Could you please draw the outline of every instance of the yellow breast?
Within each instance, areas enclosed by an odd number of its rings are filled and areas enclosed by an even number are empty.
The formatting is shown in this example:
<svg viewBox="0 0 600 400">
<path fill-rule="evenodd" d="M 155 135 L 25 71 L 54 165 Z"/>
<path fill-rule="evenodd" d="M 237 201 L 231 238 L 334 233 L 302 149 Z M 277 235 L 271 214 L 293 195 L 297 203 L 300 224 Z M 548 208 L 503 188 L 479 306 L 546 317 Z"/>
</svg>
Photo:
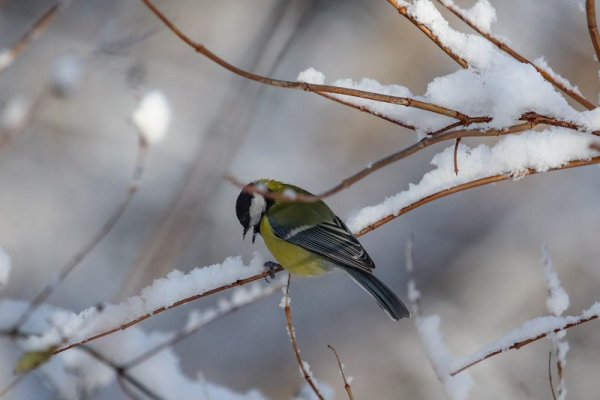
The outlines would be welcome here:
<svg viewBox="0 0 600 400">
<path fill-rule="evenodd" d="M 267 217 L 263 217 L 260 226 L 261 234 L 267 247 L 279 264 L 292 274 L 303 276 L 318 276 L 328 271 L 324 266 L 321 257 L 298 246 L 277 238 L 273 232 Z"/>
</svg>

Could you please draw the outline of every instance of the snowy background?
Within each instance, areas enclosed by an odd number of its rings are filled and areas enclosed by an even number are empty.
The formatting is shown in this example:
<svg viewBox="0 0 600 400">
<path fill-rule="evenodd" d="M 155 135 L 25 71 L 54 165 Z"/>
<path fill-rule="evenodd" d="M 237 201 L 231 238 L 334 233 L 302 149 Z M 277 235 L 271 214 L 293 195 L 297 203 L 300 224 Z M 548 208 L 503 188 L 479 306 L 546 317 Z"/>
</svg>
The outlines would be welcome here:
<svg viewBox="0 0 600 400">
<path fill-rule="evenodd" d="M 49 305 L 79 312 L 101 302 L 119 302 L 175 268 L 185 271 L 241 254 L 247 265 L 256 249 L 267 259 L 268 254 L 261 240 L 243 242 L 233 208 L 238 189 L 221 178 L 226 171 L 245 181 L 266 177 L 291 182 L 318 194 L 370 163 L 418 140 L 415 133 L 309 93 L 264 87 L 244 80 L 207 61 L 177 40 L 139 1 L 73 0 L 42 35 L 0 77 L 0 106 L 3 110 L 17 97 L 36 104 L 26 128 L 0 151 L 0 246 L 12 259 L 12 273 L 1 298 L 30 300 L 106 220 L 124 196 L 134 164 L 138 138 L 130 117 L 144 93 L 158 89 L 168 101 L 172 116 L 167 138 L 149 150 L 143 183 L 118 225 L 48 300 Z M 421 312 L 440 315 L 442 333 L 453 356 L 469 355 L 530 318 L 548 314 L 542 252 L 545 244 L 571 301 L 566 314 L 577 314 L 600 298 L 598 168 L 594 166 L 528 177 L 468 191 L 422 206 L 360 239 L 376 263 L 378 276 L 405 299 L 404 243 L 414 234 L 415 277 L 421 293 Z M 421 96 L 433 78 L 453 73 L 461 68 L 384 1 L 185 1 L 157 3 L 188 34 L 238 66 L 291 81 L 310 66 L 323 73 L 329 83 L 344 78 L 372 78 L 385 85 L 398 84 Z M 344 277 L 334 274 L 318 279 L 294 280 L 291 293 L 295 327 L 302 353 L 320 382 L 329 384 L 338 399 L 345 398 L 337 364 L 326 344 L 334 345 L 346 365 L 356 398 L 446 398 L 420 343 L 413 321 L 392 322 L 365 293 Z M 278 293 L 212 324 L 173 347 L 187 376 L 244 393 L 254 389 L 271 398 L 291 398 L 304 385 L 291 351 Z M 499 19 L 491 29 L 532 60 L 541 56 L 594 103 L 598 97 L 598 67 L 579 0 L 493 1 Z M 553 342 L 545 340 L 486 361 L 469 370 L 475 382 L 470 398 L 550 398 L 546 361 Z M 449 146 L 439 144 L 378 172 L 327 201 L 346 221 L 362 209 L 408 188 L 430 170 L 432 157 Z M 600 339 L 593 323 L 569 330 L 570 353 L 565 373 L 570 398 L 599 398 L 596 381 Z M 154 317 L 139 326 L 155 338 L 112 336 L 104 346 L 118 353 L 119 345 L 155 340 L 184 326 L 191 310 L 215 306 L 217 295 Z M 47 1 L 0 1 L 0 48 L 12 45 L 46 8 Z M 56 393 L 37 373 L 11 391 L 12 398 L 56 398 Z M 0 339 L 0 388 L 7 385 L 19 353 L 10 341 Z M 72 80 L 80 66 L 79 82 L 62 97 L 53 96 L 48 89 L 59 73 Z M 89 393 L 92 399 L 125 398 L 117 383 Z M 472 34 L 459 20 L 443 12 L 454 28 Z M 547 102 L 548 110 L 568 113 L 567 105 Z M 465 145 L 494 144 L 493 140 L 465 139 Z M 582 124 L 594 125 L 594 118 L 576 113 Z M 160 386 L 161 371 L 153 371 Z"/>
</svg>

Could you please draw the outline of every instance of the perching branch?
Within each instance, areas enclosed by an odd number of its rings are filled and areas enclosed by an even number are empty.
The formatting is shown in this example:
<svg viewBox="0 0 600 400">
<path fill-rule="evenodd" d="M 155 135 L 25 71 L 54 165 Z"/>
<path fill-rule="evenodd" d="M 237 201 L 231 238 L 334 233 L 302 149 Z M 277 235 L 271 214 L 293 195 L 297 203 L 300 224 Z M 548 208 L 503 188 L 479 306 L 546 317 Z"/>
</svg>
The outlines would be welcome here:
<svg viewBox="0 0 600 400">
<path fill-rule="evenodd" d="M 586 0 L 586 14 L 588 30 L 590 35 L 591 41 L 593 45 L 596 55 L 597 60 L 600 61 L 600 36 L 598 30 L 596 18 L 595 0 Z"/>
<path fill-rule="evenodd" d="M 472 123 L 472 117 L 455 110 L 450 109 L 434 104 L 425 102 L 410 98 L 392 96 L 360 90 L 327 85 L 315 84 L 296 81 L 290 81 L 275 79 L 253 73 L 234 66 L 214 53 L 203 45 L 194 41 L 184 33 L 149 0 L 142 0 L 152 13 L 164 23 L 166 27 L 170 30 L 181 40 L 196 51 L 222 67 L 237 75 L 263 84 L 286 89 L 302 90 L 317 93 L 327 93 L 341 95 L 345 95 L 414 108 L 423 110 L 442 115 L 459 120 L 467 125 Z"/>
<path fill-rule="evenodd" d="M 122 369 L 130 369 L 154 356 L 164 350 L 171 347 L 186 338 L 198 332 L 205 327 L 225 316 L 241 309 L 246 306 L 254 303 L 267 297 L 285 286 L 283 283 L 278 283 L 267 287 L 260 295 L 254 297 L 249 301 L 239 304 L 235 304 L 230 307 L 223 309 L 219 309 L 212 315 L 190 329 L 183 329 L 171 338 L 147 350 L 133 359 L 129 361 L 120 367 Z"/>
<path fill-rule="evenodd" d="M 96 234 L 61 268 L 55 278 L 43 288 L 28 306 L 21 316 L 17 320 L 12 328 L 13 332 L 18 331 L 34 312 L 42 305 L 58 286 L 112 230 L 126 210 L 135 194 L 142 179 L 148 146 L 141 136 L 138 141 L 137 153 L 133 173 L 128 186 L 126 195 L 119 205 Z"/>
<path fill-rule="evenodd" d="M 288 274 L 288 278 L 285 296 L 285 303 L 284 310 L 287 324 L 287 328 L 291 343 L 295 356 L 296 360 L 303 375 L 303 377 L 316 395 L 319 400 L 325 400 L 315 383 L 311 374 L 307 369 L 303 360 L 300 354 L 300 351 L 297 343 L 294 329 L 292 324 L 291 315 L 291 310 L 289 304 L 289 288 L 291 280 L 291 276 L 292 275 Z"/>
<path fill-rule="evenodd" d="M 560 82 L 543 68 L 541 68 L 513 49 L 507 44 L 490 33 L 484 31 L 452 3 L 441 0 L 436 0 L 443 6 L 483 37 L 496 46 L 501 50 L 520 62 L 531 65 L 547 81 L 587 109 L 590 110 L 594 109 L 596 106 L 577 92 Z M 589 25 L 589 16 L 588 18 L 588 27 Z M 592 4 L 595 1 L 591 0 Z M 596 36 L 598 35 L 596 29 Z"/>
</svg>

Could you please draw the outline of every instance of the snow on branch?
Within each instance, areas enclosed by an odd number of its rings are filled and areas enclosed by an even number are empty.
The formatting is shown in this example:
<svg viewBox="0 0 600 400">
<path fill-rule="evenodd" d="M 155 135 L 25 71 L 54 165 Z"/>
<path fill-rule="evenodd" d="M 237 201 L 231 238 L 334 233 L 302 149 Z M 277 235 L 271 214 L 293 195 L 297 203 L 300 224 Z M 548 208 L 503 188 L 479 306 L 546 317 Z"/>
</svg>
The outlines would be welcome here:
<svg viewBox="0 0 600 400">
<path fill-rule="evenodd" d="M 490 344 L 481 350 L 470 355 L 456 359 L 450 364 L 451 375 L 455 375 L 480 362 L 495 355 L 514 349 L 518 349 L 533 342 L 561 331 L 597 319 L 600 315 L 600 302 L 597 302 L 577 316 L 567 316 L 563 317 L 551 316 L 540 317 L 526 321 L 518 328 L 511 331 L 496 341 Z"/>
<path fill-rule="evenodd" d="M 460 164 L 460 172 L 457 176 L 454 171 L 454 146 L 448 147 L 432 159 L 432 164 L 437 167 L 424 175 L 419 183 L 409 185 L 408 189 L 384 200 L 378 205 L 363 208 L 346 222 L 348 226 L 353 232 L 361 232 L 384 219 L 398 216 L 405 208 L 410 207 L 417 202 L 441 191 L 489 177 L 499 176 L 517 178 L 533 172 L 543 172 L 566 165 L 574 160 L 589 160 L 598 155 L 597 151 L 590 148 L 591 143 L 595 143 L 593 136 L 574 132 L 561 128 L 553 127 L 541 132 L 527 132 L 517 136 L 513 135 L 503 137 L 494 146 L 480 145 L 474 148 L 461 144 L 458 150 L 458 160 Z"/>
<path fill-rule="evenodd" d="M 231 287 L 236 286 L 236 282 L 255 277 L 264 271 L 262 256 L 256 253 L 247 265 L 243 263 L 241 257 L 229 257 L 222 263 L 204 267 L 198 267 L 187 273 L 174 270 L 163 278 L 155 280 L 153 284 L 143 289 L 140 295 L 131 297 L 116 305 L 108 304 L 98 307 L 91 307 L 77 314 L 73 313 L 65 315 L 60 322 L 61 329 L 52 328 L 44 334 L 38 337 L 32 337 L 28 339 L 30 347 L 39 348 L 48 348 L 62 344 L 66 336 L 68 340 L 66 345 L 54 351 L 56 354 L 73 347 L 127 328 L 154 315 L 221 290 L 225 287 Z"/>
</svg>

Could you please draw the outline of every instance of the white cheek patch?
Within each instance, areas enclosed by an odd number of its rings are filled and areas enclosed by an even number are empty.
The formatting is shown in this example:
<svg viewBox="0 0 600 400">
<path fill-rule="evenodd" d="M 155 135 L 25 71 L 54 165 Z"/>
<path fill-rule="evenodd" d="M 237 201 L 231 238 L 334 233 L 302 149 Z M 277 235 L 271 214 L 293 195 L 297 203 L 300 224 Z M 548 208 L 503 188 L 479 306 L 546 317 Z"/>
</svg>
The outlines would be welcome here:
<svg viewBox="0 0 600 400">
<path fill-rule="evenodd" d="M 259 223 L 263 213 L 266 211 L 266 203 L 265 198 L 261 195 L 255 193 L 252 198 L 249 210 L 250 220 L 250 226 L 254 226 Z"/>
</svg>

